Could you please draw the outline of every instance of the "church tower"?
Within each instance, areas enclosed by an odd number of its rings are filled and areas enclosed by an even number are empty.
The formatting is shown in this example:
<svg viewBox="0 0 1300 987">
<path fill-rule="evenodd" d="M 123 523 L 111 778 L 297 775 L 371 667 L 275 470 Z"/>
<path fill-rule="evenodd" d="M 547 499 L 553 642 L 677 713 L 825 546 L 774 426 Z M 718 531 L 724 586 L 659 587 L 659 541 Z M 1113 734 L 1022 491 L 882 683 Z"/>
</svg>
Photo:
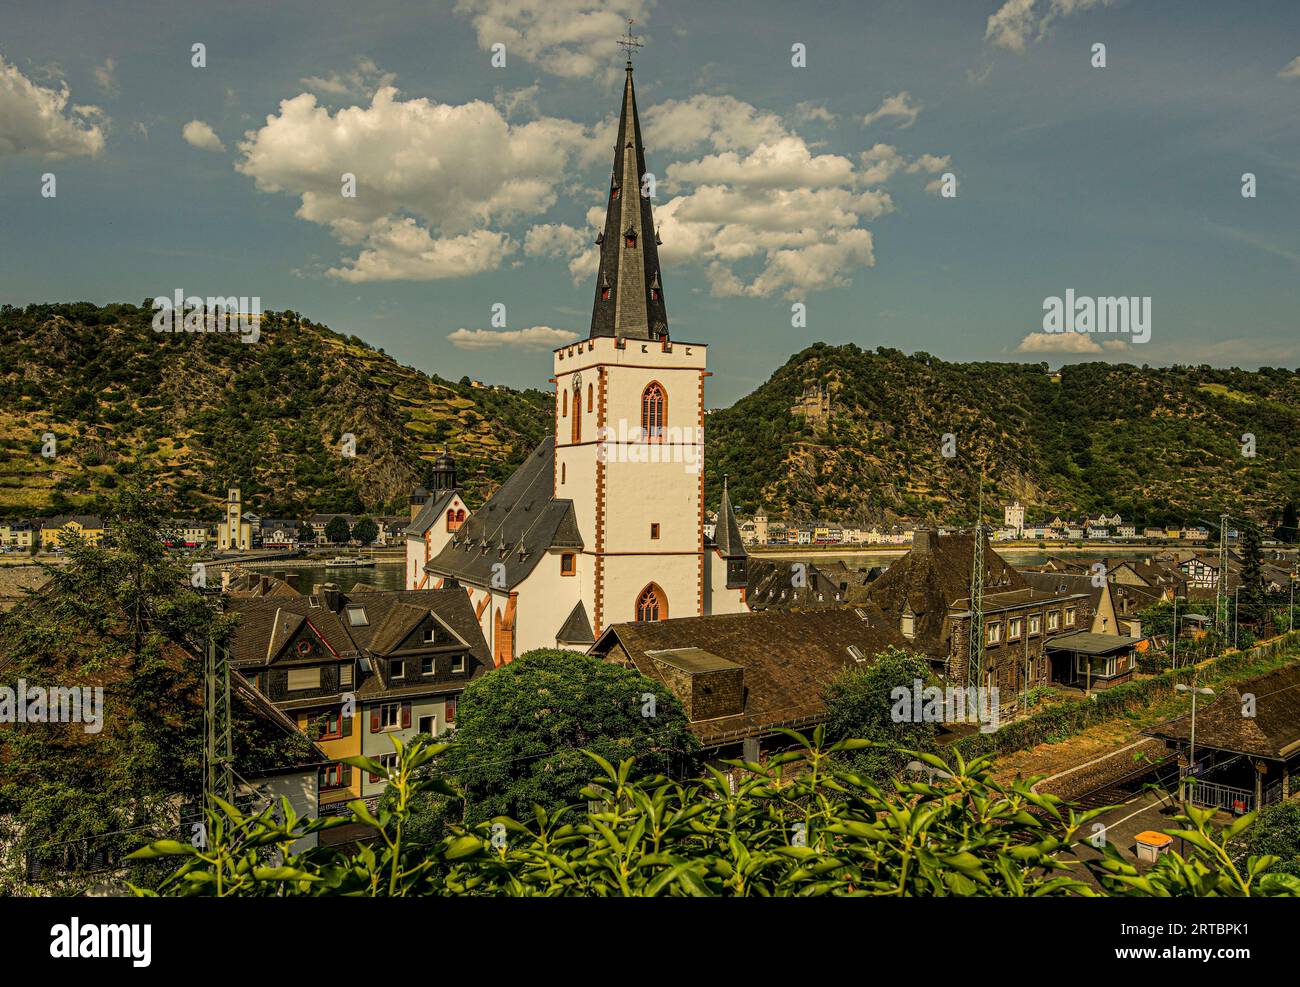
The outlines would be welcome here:
<svg viewBox="0 0 1300 987">
<path fill-rule="evenodd" d="M 589 338 L 554 351 L 554 379 L 556 384 L 554 498 L 572 500 L 582 539 L 581 593 L 597 637 L 611 623 L 705 614 L 703 442 L 706 345 L 671 340 L 652 209 L 653 176 L 647 173 L 634 89 L 629 37 L 629 53 L 604 226 L 595 239 L 600 252 Z"/>
</svg>

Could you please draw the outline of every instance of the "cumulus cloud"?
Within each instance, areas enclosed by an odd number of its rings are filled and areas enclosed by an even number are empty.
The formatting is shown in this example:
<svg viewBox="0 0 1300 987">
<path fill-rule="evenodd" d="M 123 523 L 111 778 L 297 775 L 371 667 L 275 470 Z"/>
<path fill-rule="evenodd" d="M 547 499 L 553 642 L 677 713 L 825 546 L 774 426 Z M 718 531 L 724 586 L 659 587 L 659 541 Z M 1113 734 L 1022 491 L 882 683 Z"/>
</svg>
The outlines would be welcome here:
<svg viewBox="0 0 1300 987">
<path fill-rule="evenodd" d="M 95 156 L 103 150 L 108 120 L 97 106 L 70 105 L 71 94 L 66 82 L 60 82 L 58 88 L 39 86 L 0 56 L 0 155 L 35 154 L 50 159 L 86 155 Z"/>
<path fill-rule="evenodd" d="M 865 127 L 881 119 L 899 119 L 899 129 L 905 129 L 915 124 L 923 105 L 913 100 L 909 93 L 905 90 L 891 96 L 887 96 L 877 108 L 864 116 L 861 122 Z"/>
<path fill-rule="evenodd" d="M 541 326 L 517 330 L 492 330 L 459 328 L 448 335 L 447 339 L 457 348 L 469 350 L 489 350 L 503 348 L 507 346 L 528 350 L 550 350 L 576 340 L 579 336 L 572 331 Z"/>
<path fill-rule="evenodd" d="M 199 149 L 216 152 L 221 152 L 227 149 L 210 125 L 203 121 L 195 119 L 188 122 L 182 127 L 182 137 L 189 144 Z"/>
<path fill-rule="evenodd" d="M 697 95 L 684 100 L 668 100 L 641 112 L 645 142 L 658 153 L 687 151 L 706 143 L 718 151 L 740 151 L 751 150 L 762 144 L 776 141 L 790 134 L 778 114 L 760 110 L 732 96 Z"/>
<path fill-rule="evenodd" d="M 615 78 L 622 67 L 613 42 L 626 31 L 629 17 L 639 23 L 644 20 L 647 4 L 642 0 L 458 0 L 454 9 L 457 13 L 470 18 L 480 48 L 489 52 L 494 44 L 505 44 L 507 66 L 512 57 L 520 58 L 551 74 L 567 78 Z"/>
<path fill-rule="evenodd" d="M 1001 7 L 990 16 L 986 25 L 986 40 L 994 46 L 1022 53 L 1029 43 L 1042 38 L 1054 20 L 1079 12 L 1110 5 L 1114 0 L 1046 0 L 1041 4 L 1036 0 L 1006 0 Z"/>
<path fill-rule="evenodd" d="M 1022 339 L 1015 352 L 1026 353 L 1101 354 L 1103 349 L 1091 334 L 1031 332 Z"/>
<path fill-rule="evenodd" d="M 836 115 L 823 105 L 806 101 L 795 104 L 795 114 L 802 119 L 813 120 L 832 125 L 837 120 Z"/>
<path fill-rule="evenodd" d="M 1300 78 L 1300 56 L 1297 56 L 1277 73 L 1280 78 Z"/>
<path fill-rule="evenodd" d="M 518 245 L 501 226 L 549 211 L 576 162 L 589 161 L 596 145 L 590 132 L 575 122 L 545 117 L 512 126 L 493 105 L 479 100 L 455 106 L 422 99 L 406 100 L 391 85 L 376 92 L 369 104 L 329 111 L 308 92 L 283 101 L 261 129 L 245 134 L 236 170 L 253 178 L 260 191 L 298 196 L 298 218 L 327 226 L 342 245 L 360 247 L 357 257 L 329 270 L 330 275 L 351 281 L 457 277 L 495 269 Z M 341 195 L 342 174 L 356 177 L 356 197 Z"/>
</svg>

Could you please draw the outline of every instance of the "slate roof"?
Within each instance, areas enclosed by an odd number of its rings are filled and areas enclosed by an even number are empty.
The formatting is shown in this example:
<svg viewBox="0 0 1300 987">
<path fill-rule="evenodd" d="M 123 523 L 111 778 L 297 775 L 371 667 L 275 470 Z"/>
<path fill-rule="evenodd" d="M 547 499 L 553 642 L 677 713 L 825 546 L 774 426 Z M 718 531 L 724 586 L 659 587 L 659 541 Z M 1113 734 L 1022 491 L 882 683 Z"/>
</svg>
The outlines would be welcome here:
<svg viewBox="0 0 1300 987">
<path fill-rule="evenodd" d="M 61 528 L 68 523 L 75 521 L 83 528 L 94 530 L 103 529 L 104 525 L 99 515 L 77 515 L 61 515 L 40 520 L 40 529 L 44 531 Z"/>
<path fill-rule="evenodd" d="M 712 542 L 724 558 L 738 559 L 747 557 L 727 488 L 726 481 L 724 477 L 724 487 Z"/>
<path fill-rule="evenodd" d="M 594 632 L 583 601 L 579 600 L 557 633 L 556 639 L 559 644 L 589 645 L 594 643 Z"/>
<path fill-rule="evenodd" d="M 1214 698 L 1197 697 L 1196 742 L 1198 746 L 1279 760 L 1289 757 L 1300 747 L 1300 665 L 1293 665 L 1247 680 L 1216 685 Z M 1189 740 L 1191 720 L 1190 711 L 1185 715 L 1149 728 L 1145 733 L 1162 739 Z M 1255 696 L 1255 717 L 1242 716 L 1244 693 Z"/>
<path fill-rule="evenodd" d="M 544 440 L 479 510 L 471 514 L 439 553 L 425 565 L 425 572 L 436 576 L 453 578 L 480 587 L 492 586 L 495 564 L 504 564 L 505 589 L 513 589 L 529 575 L 548 550 L 561 548 L 579 551 L 584 547 L 571 500 L 554 498 L 554 435 Z"/>
<path fill-rule="evenodd" d="M 614 624 L 605 630 L 589 652 L 604 657 L 620 644 L 638 670 L 655 680 L 667 683 L 651 652 L 676 650 L 690 656 L 694 649 L 744 668 L 745 710 L 740 714 L 691 723 L 691 728 L 706 746 L 771 733 L 781 724 L 812 724 L 824 720 L 826 709 L 821 690 L 845 669 L 862 666 L 847 650 L 854 645 L 867 661 L 890 646 L 908 648 L 895 623 L 887 619 L 875 606 L 802 611 L 719 615 Z"/>
<path fill-rule="evenodd" d="M 647 171 L 634 91 L 632 67 L 628 63 L 610 185 L 607 191 L 607 214 L 599 242 L 600 256 L 589 337 L 616 336 L 655 340 L 669 335 L 657 250 L 658 238 L 652 215 L 651 199 L 641 194 L 642 177 Z M 624 237 L 630 231 L 635 234 L 635 246 L 626 246 Z M 601 298 L 605 286 L 611 290 L 609 300 Z"/>
<path fill-rule="evenodd" d="M 1044 648 L 1070 651 L 1090 655 L 1106 655 L 1112 652 L 1131 648 L 1140 643 L 1142 639 L 1121 635 L 1094 633 L 1087 631 L 1076 631 L 1055 636 L 1045 642 Z"/>
<path fill-rule="evenodd" d="M 949 610 L 962 604 L 969 608 L 974 543 L 972 534 L 940 535 L 932 531 L 922 530 L 916 532 L 912 549 L 892 563 L 882 575 L 864 588 L 863 597 L 878 605 L 896 623 L 909 607 L 915 618 L 913 646 L 933 656 L 949 654 L 947 619 Z M 1031 589 L 1026 579 L 991 548 L 985 535 L 984 555 L 986 572 L 984 581 L 986 605 L 995 602 L 989 598 L 995 594 Z"/>
<path fill-rule="evenodd" d="M 386 654 L 403 638 L 402 627 L 410 631 L 429 610 L 469 646 L 469 651 L 485 669 L 494 666 L 465 591 L 457 589 L 367 592 L 354 597 L 340 591 L 338 612 L 331 611 L 320 596 L 262 600 L 229 600 L 228 609 L 241 617 L 230 639 L 231 664 L 238 669 L 275 663 L 280 651 L 302 624 L 307 622 L 334 654 L 343 659 L 371 654 Z M 364 607 L 366 624 L 353 625 L 347 615 L 349 605 Z M 299 659 L 286 655 L 277 660 L 290 663 Z M 320 657 L 313 657 L 307 663 L 319 663 Z M 312 598 L 320 604 L 313 608 Z"/>
<path fill-rule="evenodd" d="M 830 608 L 844 605 L 843 593 L 833 575 L 829 575 L 816 565 L 807 563 L 800 581 L 804 584 L 796 587 L 794 566 L 802 563 L 754 556 L 748 561 L 746 604 L 753 611 Z"/>
<path fill-rule="evenodd" d="M 443 516 L 451 500 L 460 492 L 456 488 L 442 492 L 436 496 L 431 495 L 404 530 L 405 535 L 421 537 L 437 520 Z"/>
</svg>

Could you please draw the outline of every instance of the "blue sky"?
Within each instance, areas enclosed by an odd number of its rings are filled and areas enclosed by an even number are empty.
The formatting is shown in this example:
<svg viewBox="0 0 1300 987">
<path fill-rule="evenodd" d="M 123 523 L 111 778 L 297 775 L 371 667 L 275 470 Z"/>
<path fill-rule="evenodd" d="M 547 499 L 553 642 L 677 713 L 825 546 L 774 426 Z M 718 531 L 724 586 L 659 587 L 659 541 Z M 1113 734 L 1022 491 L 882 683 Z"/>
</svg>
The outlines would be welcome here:
<svg viewBox="0 0 1300 987">
<path fill-rule="evenodd" d="M 1300 4 L 1174 0 L 925 0 L 872 3 L 701 3 L 561 0 L 183 5 L 129 2 L 10 5 L 0 43 L 0 202 L 6 247 L 0 301 L 131 300 L 174 292 L 260 296 L 264 308 L 293 308 L 431 373 L 544 387 L 553 344 L 586 331 L 593 289 L 591 211 L 604 201 L 623 62 L 614 40 L 630 15 L 643 42 L 635 76 L 663 244 L 665 296 L 673 336 L 711 344 L 709 405 L 726 405 L 756 387 L 792 353 L 817 340 L 927 351 L 947 359 L 1300 366 Z M 1079 295 L 1152 297 L 1150 343 L 1040 334 L 1044 299 L 1072 289 Z M 340 195 L 342 172 L 357 174 L 357 198 Z M 792 303 L 807 305 L 807 328 L 791 327 Z M 936 191 L 942 174 L 956 177 L 955 198 Z M 40 195 L 42 174 L 56 175 L 57 196 Z M 1244 172 L 1256 175 L 1257 197 L 1241 196 Z M 1106 44 L 1106 67 L 1091 66 L 1093 44 Z M 193 43 L 206 46 L 206 67 L 191 66 Z M 506 305 L 506 326 L 491 324 L 492 304 Z M 806 66 L 791 65 L 793 44 L 806 45 Z M 491 65 L 495 43 L 505 44 L 505 67 Z"/>
</svg>

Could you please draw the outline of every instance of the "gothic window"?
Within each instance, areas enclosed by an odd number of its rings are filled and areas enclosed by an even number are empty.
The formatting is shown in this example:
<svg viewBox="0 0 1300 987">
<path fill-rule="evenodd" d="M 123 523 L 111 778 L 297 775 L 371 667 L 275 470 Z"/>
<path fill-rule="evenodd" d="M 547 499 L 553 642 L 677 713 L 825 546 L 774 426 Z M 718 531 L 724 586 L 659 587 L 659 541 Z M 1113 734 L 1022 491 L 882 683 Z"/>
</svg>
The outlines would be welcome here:
<svg viewBox="0 0 1300 987">
<path fill-rule="evenodd" d="M 565 485 L 567 478 L 567 463 L 561 463 L 561 485 Z"/>
<path fill-rule="evenodd" d="M 666 395 L 662 386 L 657 382 L 652 382 L 643 390 L 641 412 L 642 419 L 641 426 L 643 435 L 647 441 L 663 442 L 666 425 Z"/>
<path fill-rule="evenodd" d="M 668 617 L 666 598 L 662 590 L 656 584 L 652 583 L 642 591 L 637 600 L 636 609 L 636 621 L 641 622 L 646 622 L 662 620 Z"/>
<path fill-rule="evenodd" d="M 575 444 L 581 442 L 582 422 L 582 399 L 580 390 L 575 390 L 573 404 L 573 414 L 571 432 L 571 442 Z"/>
<path fill-rule="evenodd" d="M 567 417 L 568 411 L 568 392 L 566 389 L 562 394 L 562 416 Z"/>
<path fill-rule="evenodd" d="M 594 391 L 593 390 L 593 385 L 589 382 L 587 390 L 587 406 L 590 410 L 594 405 L 593 398 Z"/>
</svg>

